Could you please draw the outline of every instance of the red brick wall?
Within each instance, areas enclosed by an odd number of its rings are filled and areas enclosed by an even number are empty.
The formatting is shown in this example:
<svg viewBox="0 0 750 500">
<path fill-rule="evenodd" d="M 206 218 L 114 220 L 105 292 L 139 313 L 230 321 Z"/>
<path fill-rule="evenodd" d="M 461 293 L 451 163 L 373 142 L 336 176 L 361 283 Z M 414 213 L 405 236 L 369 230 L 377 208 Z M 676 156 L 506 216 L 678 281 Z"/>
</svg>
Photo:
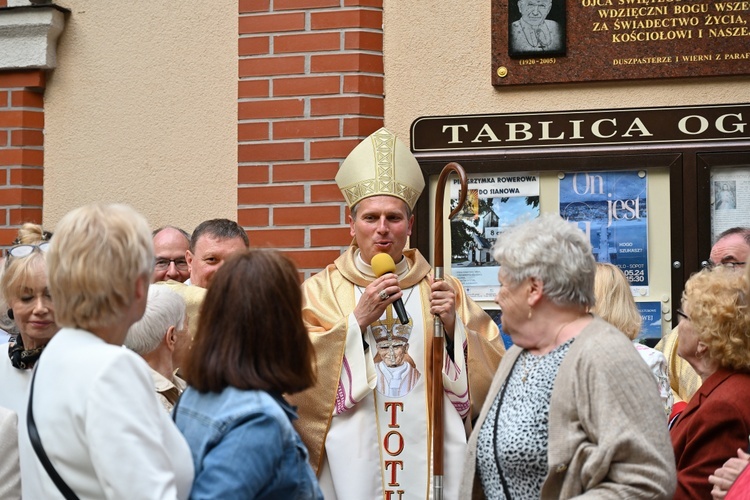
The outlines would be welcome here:
<svg viewBox="0 0 750 500">
<path fill-rule="evenodd" d="M 333 179 L 342 160 L 359 141 L 383 125 L 382 0 L 274 0 L 272 9 L 269 0 L 239 0 L 238 189 L 238 222 L 248 231 L 252 246 L 275 247 L 290 255 L 307 277 L 332 262 L 351 241 L 346 216 L 348 212 Z"/>
<path fill-rule="evenodd" d="M 17 235 L 17 228 L 25 222 L 42 223 L 43 179 L 43 144 L 44 112 L 43 93 L 45 85 L 45 74 L 40 70 L 0 72 L 0 246 L 8 246 Z"/>
</svg>

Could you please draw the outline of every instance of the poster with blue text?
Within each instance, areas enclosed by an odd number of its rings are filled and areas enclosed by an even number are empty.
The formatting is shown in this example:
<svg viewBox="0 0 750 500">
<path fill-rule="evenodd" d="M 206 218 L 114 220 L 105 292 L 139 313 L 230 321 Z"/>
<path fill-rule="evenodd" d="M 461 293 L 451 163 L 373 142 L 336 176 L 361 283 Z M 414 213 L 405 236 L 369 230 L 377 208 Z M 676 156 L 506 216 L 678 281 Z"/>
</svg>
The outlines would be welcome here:
<svg viewBox="0 0 750 500">
<path fill-rule="evenodd" d="M 628 278 L 634 295 L 643 296 L 648 294 L 649 279 L 648 270 L 648 251 L 647 180 L 646 171 L 587 172 L 565 173 L 560 182 L 560 215 L 565 219 L 578 225 L 589 237 L 597 262 L 608 262 L 618 266 Z"/>
<path fill-rule="evenodd" d="M 659 302 L 635 302 L 641 316 L 642 321 L 641 330 L 637 338 L 639 342 L 648 344 L 648 339 L 654 339 L 652 346 L 662 338 L 662 304 Z"/>
</svg>

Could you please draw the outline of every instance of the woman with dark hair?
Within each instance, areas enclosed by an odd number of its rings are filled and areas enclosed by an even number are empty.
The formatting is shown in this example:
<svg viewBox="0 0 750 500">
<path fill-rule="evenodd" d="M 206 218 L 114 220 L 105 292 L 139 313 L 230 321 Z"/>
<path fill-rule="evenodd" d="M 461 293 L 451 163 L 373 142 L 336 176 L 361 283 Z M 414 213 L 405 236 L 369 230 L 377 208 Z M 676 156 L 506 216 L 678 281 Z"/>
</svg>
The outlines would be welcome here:
<svg viewBox="0 0 750 500">
<path fill-rule="evenodd" d="M 235 498 L 258 499 L 287 498 L 310 499 L 323 498 L 314 474 L 308 463 L 308 452 L 292 425 L 297 413 L 284 399 L 282 394 L 300 392 L 314 384 L 313 349 L 302 320 L 302 300 L 297 269 L 291 260 L 276 251 L 256 250 L 231 257 L 216 273 L 202 305 L 198 328 L 183 374 L 189 385 L 174 410 L 175 421 L 190 445 L 196 473 L 190 498 Z"/>
</svg>

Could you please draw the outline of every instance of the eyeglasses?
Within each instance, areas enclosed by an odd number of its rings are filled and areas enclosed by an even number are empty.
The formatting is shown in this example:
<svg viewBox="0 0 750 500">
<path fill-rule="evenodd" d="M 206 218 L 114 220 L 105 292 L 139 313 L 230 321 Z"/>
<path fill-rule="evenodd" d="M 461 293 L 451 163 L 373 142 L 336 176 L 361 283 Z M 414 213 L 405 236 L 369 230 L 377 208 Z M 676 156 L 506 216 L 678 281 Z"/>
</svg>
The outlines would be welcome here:
<svg viewBox="0 0 750 500">
<path fill-rule="evenodd" d="M 677 315 L 689 321 L 690 319 L 690 317 L 684 312 L 680 309 L 678 309 L 675 311 Z"/>
<path fill-rule="evenodd" d="M 174 263 L 176 269 L 180 271 L 188 271 L 188 264 L 184 258 L 175 259 L 159 258 L 155 260 L 155 269 L 158 270 L 163 271 L 168 269 L 171 263 Z"/>
<path fill-rule="evenodd" d="M 729 269 L 733 269 L 744 266 L 748 263 L 744 262 L 730 262 L 714 263 L 710 261 L 704 261 L 702 267 L 710 269 L 717 267 L 725 267 Z"/>
<path fill-rule="evenodd" d="M 43 242 L 38 245 L 26 244 L 16 245 L 10 248 L 7 252 L 9 256 L 16 258 L 20 258 L 28 256 L 32 254 L 36 248 L 45 253 L 48 249 L 50 244 L 49 242 Z"/>
</svg>

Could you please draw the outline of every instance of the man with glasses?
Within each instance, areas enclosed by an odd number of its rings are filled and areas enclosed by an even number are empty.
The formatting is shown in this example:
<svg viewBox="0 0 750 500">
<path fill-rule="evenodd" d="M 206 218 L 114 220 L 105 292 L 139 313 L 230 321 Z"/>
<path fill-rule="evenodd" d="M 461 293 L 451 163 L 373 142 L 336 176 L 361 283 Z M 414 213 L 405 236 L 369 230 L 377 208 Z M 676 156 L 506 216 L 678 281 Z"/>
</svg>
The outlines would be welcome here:
<svg viewBox="0 0 750 500">
<path fill-rule="evenodd" d="M 172 280 L 184 282 L 190 277 L 190 273 L 186 258 L 186 254 L 189 248 L 190 238 L 187 232 L 179 228 L 172 226 L 165 226 L 156 230 L 152 234 L 152 238 L 155 254 L 155 264 L 152 276 L 152 282 Z"/>
<path fill-rule="evenodd" d="M 710 253 L 710 260 L 707 264 L 710 266 L 716 266 L 720 265 L 735 268 L 743 269 L 750 254 L 750 228 L 738 227 L 734 227 L 723 232 L 719 236 Z"/>
<path fill-rule="evenodd" d="M 670 421 L 682 411 L 701 384 L 701 379 L 688 363 L 677 355 L 679 341 L 676 327 L 667 335 L 656 345 L 656 349 L 662 351 L 667 361 L 670 383 L 674 398 L 674 402 L 672 414 Z M 723 266 L 738 270 L 743 270 L 750 255 L 750 228 L 740 227 L 734 227 L 721 233 L 710 251 L 710 260 L 704 263 L 704 267 Z M 678 309 L 677 314 L 682 317 L 684 313 Z"/>
</svg>

